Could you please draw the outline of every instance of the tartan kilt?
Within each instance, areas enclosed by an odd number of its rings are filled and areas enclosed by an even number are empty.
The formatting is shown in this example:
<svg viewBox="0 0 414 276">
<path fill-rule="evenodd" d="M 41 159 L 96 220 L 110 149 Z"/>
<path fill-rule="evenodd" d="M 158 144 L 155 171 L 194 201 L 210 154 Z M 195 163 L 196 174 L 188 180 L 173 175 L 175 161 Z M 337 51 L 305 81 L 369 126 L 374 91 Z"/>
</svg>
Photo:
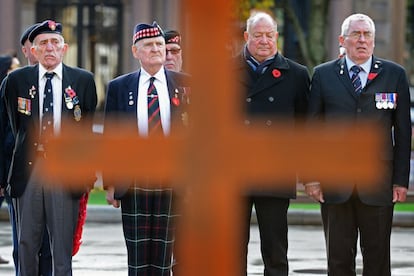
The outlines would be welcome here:
<svg viewBox="0 0 414 276">
<path fill-rule="evenodd" d="M 173 205 L 173 192 L 172 188 L 152 188 L 140 187 L 136 184 L 132 186 L 121 200 L 121 205 L 123 229 L 127 249 L 128 261 L 128 275 L 158 275 L 162 276 L 167 275 L 171 275 L 173 265 L 172 254 L 174 245 L 176 222 L 178 216 L 176 209 Z"/>
</svg>

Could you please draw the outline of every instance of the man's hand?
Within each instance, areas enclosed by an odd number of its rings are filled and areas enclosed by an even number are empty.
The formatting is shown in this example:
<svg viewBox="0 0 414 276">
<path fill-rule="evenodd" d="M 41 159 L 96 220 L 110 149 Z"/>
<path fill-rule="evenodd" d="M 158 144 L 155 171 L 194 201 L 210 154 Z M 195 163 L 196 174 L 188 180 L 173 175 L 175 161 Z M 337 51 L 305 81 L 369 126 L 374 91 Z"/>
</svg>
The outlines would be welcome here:
<svg viewBox="0 0 414 276">
<path fill-rule="evenodd" d="M 114 198 L 114 187 L 108 187 L 107 191 L 106 196 L 107 203 L 111 205 L 116 208 L 119 208 L 120 206 L 120 201 L 115 199 Z"/>
<path fill-rule="evenodd" d="M 308 196 L 318 202 L 322 203 L 324 202 L 323 193 L 319 182 L 311 182 L 304 184 L 305 188 L 305 190 Z"/>
<path fill-rule="evenodd" d="M 400 202 L 405 202 L 408 188 L 396 185 L 394 185 L 393 188 L 393 203 Z"/>
</svg>

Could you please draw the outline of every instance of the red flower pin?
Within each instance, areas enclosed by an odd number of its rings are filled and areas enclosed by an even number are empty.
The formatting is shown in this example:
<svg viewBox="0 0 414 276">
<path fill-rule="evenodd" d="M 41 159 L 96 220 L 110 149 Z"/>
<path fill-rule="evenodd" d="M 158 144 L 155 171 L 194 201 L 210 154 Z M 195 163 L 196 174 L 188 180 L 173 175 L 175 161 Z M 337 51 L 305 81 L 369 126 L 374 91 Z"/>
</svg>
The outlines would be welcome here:
<svg viewBox="0 0 414 276">
<path fill-rule="evenodd" d="M 52 20 L 49 20 L 48 22 L 48 26 L 50 30 L 54 31 L 56 28 L 56 22 Z"/>
<path fill-rule="evenodd" d="M 174 97 L 173 99 L 172 97 L 172 102 L 175 106 L 179 106 L 180 105 L 180 101 L 179 98 Z"/>
<path fill-rule="evenodd" d="M 70 98 L 74 98 L 76 96 L 76 92 L 69 86 L 69 87 L 65 89 L 65 91 L 68 95 Z"/>
<path fill-rule="evenodd" d="M 373 80 L 375 78 L 377 78 L 375 77 L 379 74 L 377 73 L 369 73 L 368 78 L 368 80 Z"/>
<path fill-rule="evenodd" d="M 279 78 L 281 76 L 281 72 L 277 69 L 273 69 L 272 74 L 275 78 Z"/>
</svg>

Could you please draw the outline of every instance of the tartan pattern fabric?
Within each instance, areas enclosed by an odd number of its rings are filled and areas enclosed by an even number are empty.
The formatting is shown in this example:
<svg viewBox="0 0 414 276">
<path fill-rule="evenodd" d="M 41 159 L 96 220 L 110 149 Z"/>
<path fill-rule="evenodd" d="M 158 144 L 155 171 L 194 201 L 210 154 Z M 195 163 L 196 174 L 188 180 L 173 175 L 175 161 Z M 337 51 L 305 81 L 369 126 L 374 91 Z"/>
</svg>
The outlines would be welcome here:
<svg viewBox="0 0 414 276">
<path fill-rule="evenodd" d="M 171 188 L 152 189 L 135 186 L 129 188 L 127 194 L 123 197 L 121 202 L 123 230 L 127 248 L 128 256 L 128 275 L 163 276 L 170 276 L 173 266 L 172 255 L 175 237 L 176 220 L 178 216 L 174 210 L 173 205 L 173 192 Z"/>
</svg>

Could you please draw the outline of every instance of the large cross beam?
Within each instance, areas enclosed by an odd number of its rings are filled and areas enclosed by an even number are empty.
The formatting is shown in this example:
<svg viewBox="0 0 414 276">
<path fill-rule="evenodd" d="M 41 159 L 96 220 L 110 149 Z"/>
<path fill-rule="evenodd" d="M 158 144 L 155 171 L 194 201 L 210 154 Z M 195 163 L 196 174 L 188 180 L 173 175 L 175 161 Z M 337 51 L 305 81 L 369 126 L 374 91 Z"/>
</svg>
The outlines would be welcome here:
<svg viewBox="0 0 414 276">
<path fill-rule="evenodd" d="M 184 135 L 156 140 L 139 139 L 135 133 L 129 133 L 119 126 L 121 135 L 111 136 L 80 136 L 76 139 L 63 137 L 51 143 L 47 157 L 49 172 L 70 179 L 81 179 L 89 174 L 91 169 L 103 170 L 106 176 L 117 178 L 154 173 L 166 179 L 173 179 L 175 183 L 191 191 L 182 208 L 182 223 L 178 229 L 179 240 L 178 257 L 183 275 L 236 275 L 242 275 L 240 261 L 241 239 L 237 229 L 241 229 L 240 216 L 241 193 L 254 181 L 265 185 L 272 182 L 263 180 L 282 180 L 299 171 L 310 179 L 325 181 L 340 178 L 346 180 L 358 176 L 368 180 L 377 175 L 377 160 L 374 156 L 380 144 L 375 131 L 366 126 L 339 134 L 333 129 L 315 126 L 305 131 L 301 126 L 294 130 L 288 130 L 283 123 L 270 130 L 246 128 L 241 125 L 240 107 L 242 95 L 235 85 L 226 45 L 233 38 L 229 36 L 231 24 L 229 17 L 232 8 L 231 1 L 196 1 L 184 0 L 186 29 L 185 37 L 191 41 L 191 46 L 186 51 L 186 58 L 190 63 L 190 71 L 193 77 L 190 117 L 191 125 Z M 155 168 L 146 164 L 161 164 Z"/>
</svg>

